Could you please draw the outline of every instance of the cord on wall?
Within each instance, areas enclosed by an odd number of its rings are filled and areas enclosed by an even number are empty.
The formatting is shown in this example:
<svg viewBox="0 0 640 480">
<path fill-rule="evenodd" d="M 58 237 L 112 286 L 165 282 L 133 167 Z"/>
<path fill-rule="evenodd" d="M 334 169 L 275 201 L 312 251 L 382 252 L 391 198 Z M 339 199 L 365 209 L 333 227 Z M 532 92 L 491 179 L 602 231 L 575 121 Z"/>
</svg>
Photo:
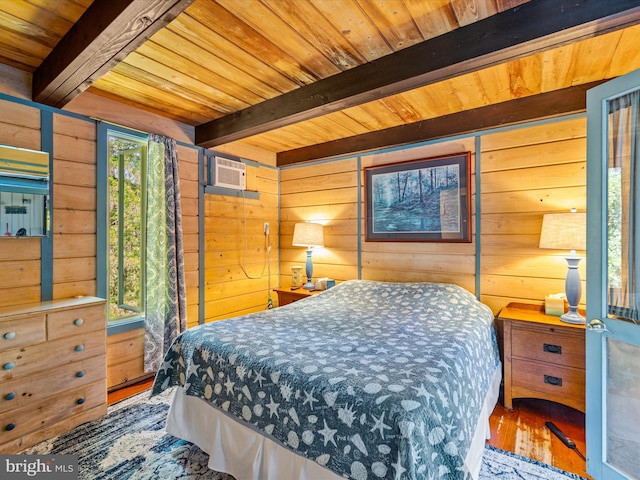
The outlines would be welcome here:
<svg viewBox="0 0 640 480">
<path fill-rule="evenodd" d="M 264 223 L 263 229 L 265 241 L 266 259 L 266 265 L 264 265 L 261 274 L 258 276 L 250 276 L 246 268 L 247 233 L 244 190 L 242 190 L 242 209 L 243 217 L 244 239 L 243 257 L 240 266 L 243 272 L 248 279 L 261 279 L 267 270 L 268 288 L 267 309 L 271 309 L 274 308 L 273 299 L 271 295 L 272 290 L 271 287 L 271 259 L 270 255 L 271 251 L 270 236 L 270 226 L 268 222 Z"/>
<path fill-rule="evenodd" d="M 267 309 L 271 309 L 274 308 L 273 300 L 271 294 L 272 291 L 271 286 L 271 271 L 270 267 L 271 263 L 270 257 L 271 247 L 269 240 L 268 242 L 269 234 L 269 227 L 268 223 L 265 223 L 265 235 L 267 239 L 267 268 L 268 288 L 268 292 Z"/>
<path fill-rule="evenodd" d="M 249 274 L 246 268 L 247 233 L 245 206 L 245 200 L 244 191 L 242 191 L 242 209 L 243 217 L 244 239 L 243 257 L 240 266 L 243 272 L 248 279 L 258 279 L 263 278 L 266 270 L 270 270 L 270 249 L 271 251 L 269 229 L 268 223 L 266 223 L 264 228 L 265 238 L 266 262 L 259 276 L 253 276 Z M 271 290 L 269 284 L 269 292 Z M 270 275 L 269 277 L 269 283 L 270 281 Z"/>
</svg>

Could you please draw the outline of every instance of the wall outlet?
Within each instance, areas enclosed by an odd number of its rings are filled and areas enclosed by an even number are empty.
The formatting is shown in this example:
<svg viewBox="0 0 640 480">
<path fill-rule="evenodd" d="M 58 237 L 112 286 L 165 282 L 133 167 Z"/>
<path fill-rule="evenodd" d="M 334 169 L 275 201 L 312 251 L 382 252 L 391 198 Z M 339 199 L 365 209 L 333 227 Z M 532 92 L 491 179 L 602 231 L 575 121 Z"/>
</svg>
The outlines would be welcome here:
<svg viewBox="0 0 640 480">
<path fill-rule="evenodd" d="M 267 235 L 269 234 L 269 224 L 270 223 L 266 222 L 264 224 L 264 234 Z"/>
</svg>

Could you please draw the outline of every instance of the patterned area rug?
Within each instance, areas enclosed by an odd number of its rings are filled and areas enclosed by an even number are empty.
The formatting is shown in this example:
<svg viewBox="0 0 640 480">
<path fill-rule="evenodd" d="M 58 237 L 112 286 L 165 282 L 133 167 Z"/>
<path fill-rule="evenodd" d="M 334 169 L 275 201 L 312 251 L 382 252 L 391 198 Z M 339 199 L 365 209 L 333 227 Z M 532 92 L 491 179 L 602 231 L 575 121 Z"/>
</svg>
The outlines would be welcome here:
<svg viewBox="0 0 640 480">
<path fill-rule="evenodd" d="M 79 460 L 79 479 L 84 480 L 196 480 L 234 480 L 233 476 L 209 470 L 207 466 L 208 455 L 192 444 L 166 434 L 164 428 L 171 395 L 163 394 L 149 398 L 149 392 L 144 392 L 109 407 L 109 414 L 102 419 L 84 424 L 65 434 L 32 447 L 21 453 L 28 454 L 64 454 L 77 455 Z M 486 446 L 480 476 L 481 480 L 579 480 L 583 477 L 488 446 Z"/>
</svg>

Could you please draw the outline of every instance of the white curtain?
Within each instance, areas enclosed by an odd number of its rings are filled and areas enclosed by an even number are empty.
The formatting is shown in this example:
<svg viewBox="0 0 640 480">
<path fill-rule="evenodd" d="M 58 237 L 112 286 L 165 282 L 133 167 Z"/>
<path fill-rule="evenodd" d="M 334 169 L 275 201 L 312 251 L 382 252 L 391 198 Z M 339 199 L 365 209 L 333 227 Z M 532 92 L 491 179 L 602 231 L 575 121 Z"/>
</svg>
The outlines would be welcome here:
<svg viewBox="0 0 640 480">
<path fill-rule="evenodd" d="M 609 214 L 608 260 L 609 268 L 609 314 L 637 322 L 640 318 L 640 236 L 640 91 L 636 91 L 610 101 L 609 113 L 611 129 L 609 133 L 610 146 L 608 166 Z"/>
</svg>

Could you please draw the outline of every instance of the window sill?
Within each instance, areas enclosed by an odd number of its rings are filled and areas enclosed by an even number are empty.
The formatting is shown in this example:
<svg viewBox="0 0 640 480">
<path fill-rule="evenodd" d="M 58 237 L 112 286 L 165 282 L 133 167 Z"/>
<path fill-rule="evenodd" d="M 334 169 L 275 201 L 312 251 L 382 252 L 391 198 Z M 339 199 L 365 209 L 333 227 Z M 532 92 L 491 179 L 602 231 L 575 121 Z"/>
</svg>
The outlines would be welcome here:
<svg viewBox="0 0 640 480">
<path fill-rule="evenodd" d="M 133 330 L 144 328 L 145 322 L 145 317 L 136 317 L 134 318 L 114 321 L 108 323 L 107 328 L 107 336 L 127 332 Z"/>
<path fill-rule="evenodd" d="M 229 196 L 248 199 L 260 199 L 260 193 L 256 191 L 246 190 L 239 190 L 223 187 L 208 185 L 206 185 L 204 189 L 204 194 L 211 194 L 218 195 Z"/>
</svg>

